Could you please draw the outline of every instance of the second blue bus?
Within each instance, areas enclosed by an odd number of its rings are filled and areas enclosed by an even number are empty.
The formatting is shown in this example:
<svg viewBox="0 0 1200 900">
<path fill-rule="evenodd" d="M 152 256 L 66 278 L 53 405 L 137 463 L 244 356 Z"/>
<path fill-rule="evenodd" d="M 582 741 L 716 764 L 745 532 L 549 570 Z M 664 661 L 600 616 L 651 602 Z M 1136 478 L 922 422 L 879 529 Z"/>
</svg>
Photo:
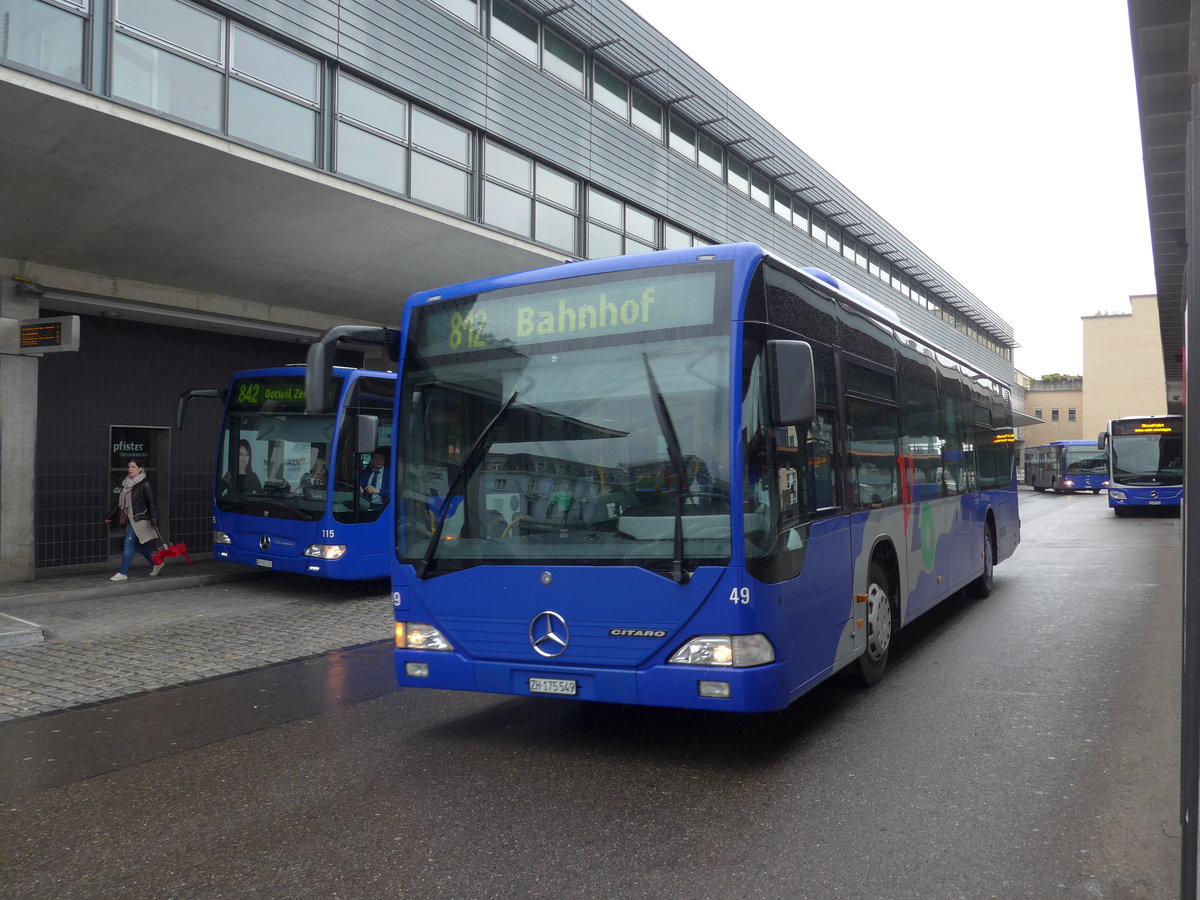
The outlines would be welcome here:
<svg viewBox="0 0 1200 900">
<path fill-rule="evenodd" d="M 1027 448 L 1024 453 L 1024 482 L 1038 491 L 1071 492 L 1091 491 L 1097 494 L 1108 486 L 1108 462 L 1105 452 L 1098 450 L 1096 441 L 1080 440 L 1061 440 Z"/>
<path fill-rule="evenodd" d="M 396 374 L 335 366 L 324 389 L 328 393 L 320 413 L 306 411 L 306 367 L 289 366 L 236 372 L 227 391 L 191 391 L 184 396 L 224 396 L 226 407 L 218 442 L 213 505 L 213 558 L 264 569 L 342 580 L 378 579 L 388 575 L 394 554 L 389 472 Z M 368 488 L 372 479 L 385 485 L 378 493 Z M 383 460 L 378 474 L 372 478 L 372 466 Z"/>
</svg>

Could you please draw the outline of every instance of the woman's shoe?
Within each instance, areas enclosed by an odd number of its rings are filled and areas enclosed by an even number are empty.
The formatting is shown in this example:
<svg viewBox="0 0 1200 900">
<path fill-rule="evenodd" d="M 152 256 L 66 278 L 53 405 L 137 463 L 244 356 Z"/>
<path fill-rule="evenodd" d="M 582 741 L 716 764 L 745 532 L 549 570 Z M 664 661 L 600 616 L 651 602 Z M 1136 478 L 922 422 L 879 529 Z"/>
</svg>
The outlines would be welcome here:
<svg viewBox="0 0 1200 900">
<path fill-rule="evenodd" d="M 152 569 L 149 576 L 156 576 L 160 573 L 164 566 L 163 562 L 152 566 Z"/>
<path fill-rule="evenodd" d="M 118 573 L 110 577 L 109 581 L 118 582 L 128 580 L 128 576 L 124 574 L 118 572 Z"/>
</svg>

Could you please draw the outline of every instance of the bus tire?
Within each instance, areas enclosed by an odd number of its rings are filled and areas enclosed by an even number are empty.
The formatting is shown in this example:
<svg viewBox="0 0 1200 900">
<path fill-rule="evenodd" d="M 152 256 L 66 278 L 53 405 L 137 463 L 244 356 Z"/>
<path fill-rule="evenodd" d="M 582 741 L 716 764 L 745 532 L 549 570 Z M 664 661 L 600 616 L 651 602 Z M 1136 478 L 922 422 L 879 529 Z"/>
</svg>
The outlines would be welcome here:
<svg viewBox="0 0 1200 900">
<path fill-rule="evenodd" d="M 884 673 L 891 642 L 896 630 L 890 580 L 883 564 L 877 558 L 872 560 L 868 574 L 866 622 L 866 648 L 857 661 L 857 673 L 860 680 L 866 687 L 877 683 Z"/>
<path fill-rule="evenodd" d="M 1128 509 L 1123 507 L 1113 507 L 1114 514 L 1118 517 L 1125 517 L 1128 513 Z"/>
<path fill-rule="evenodd" d="M 992 529 L 990 524 L 984 528 L 983 543 L 983 551 L 984 569 L 981 575 L 967 586 L 967 595 L 977 600 L 989 597 L 992 591 L 994 572 L 994 546 L 992 538 Z"/>
</svg>

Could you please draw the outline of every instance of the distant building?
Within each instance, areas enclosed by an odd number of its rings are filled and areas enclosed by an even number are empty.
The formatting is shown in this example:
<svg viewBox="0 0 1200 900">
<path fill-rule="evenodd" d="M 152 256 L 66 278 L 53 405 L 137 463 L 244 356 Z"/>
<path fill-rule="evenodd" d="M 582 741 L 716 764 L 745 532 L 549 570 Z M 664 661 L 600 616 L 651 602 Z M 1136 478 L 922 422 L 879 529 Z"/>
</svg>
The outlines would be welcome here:
<svg viewBox="0 0 1200 900">
<path fill-rule="evenodd" d="M 1108 419 L 1129 415 L 1150 415 L 1166 413 L 1168 402 L 1157 298 L 1153 295 L 1130 296 L 1131 314 L 1101 314 L 1083 317 L 1084 376 L 1086 381 L 1082 436 L 1093 437 L 1103 430 Z"/>
<path fill-rule="evenodd" d="M 1179 401 L 1179 397 L 1168 398 L 1161 341 L 1157 299 L 1154 295 L 1135 295 L 1130 297 L 1131 312 L 1082 316 L 1084 375 L 1037 379 L 1017 373 L 1021 391 L 1014 391 L 1014 406 L 1044 422 L 1023 428 L 1018 435 L 1024 446 L 1034 446 L 1056 440 L 1092 439 L 1105 429 L 1107 421 L 1120 416 L 1162 414 L 1168 410 L 1168 400 Z"/>
<path fill-rule="evenodd" d="M 1086 436 L 1082 429 L 1082 412 L 1085 402 L 1084 379 L 1078 376 L 1047 379 L 1031 379 L 1025 391 L 1026 412 L 1043 420 L 1042 424 L 1028 426 L 1024 431 L 1025 446 L 1034 446 L 1056 440 L 1074 440 Z"/>
</svg>

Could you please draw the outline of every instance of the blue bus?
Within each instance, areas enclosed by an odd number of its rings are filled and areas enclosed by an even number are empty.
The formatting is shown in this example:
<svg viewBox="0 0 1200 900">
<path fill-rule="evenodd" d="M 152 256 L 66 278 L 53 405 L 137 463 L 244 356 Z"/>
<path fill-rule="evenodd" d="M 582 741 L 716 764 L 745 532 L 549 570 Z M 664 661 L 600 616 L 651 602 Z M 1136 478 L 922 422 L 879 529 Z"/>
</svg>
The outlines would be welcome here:
<svg viewBox="0 0 1200 900">
<path fill-rule="evenodd" d="M 896 630 L 957 592 L 991 593 L 994 565 L 1012 554 L 1020 539 L 1009 387 L 906 328 L 882 305 L 824 272 L 793 267 L 748 243 L 578 262 L 418 293 L 403 308 L 395 451 L 396 562 L 393 572 L 397 679 L 404 686 L 743 712 L 780 709 L 840 669 L 849 669 L 869 685 L 882 676 Z"/>
<path fill-rule="evenodd" d="M 192 397 L 217 397 L 226 403 L 218 444 L 212 517 L 214 559 L 250 566 L 332 579 L 354 580 L 384 578 L 390 573 L 393 557 L 393 527 L 388 487 L 376 492 L 370 488 L 372 460 L 385 460 L 374 480 L 390 485 L 385 463 L 390 457 L 396 378 L 394 373 L 339 367 L 331 369 L 324 388 L 328 393 L 322 411 L 311 415 L 306 409 L 306 369 L 302 365 L 237 372 L 228 389 L 187 391 L 181 398 L 176 424 L 182 428 L 185 406 Z"/>
<path fill-rule="evenodd" d="M 1106 454 L 1097 449 L 1096 442 L 1085 440 L 1061 440 L 1026 448 L 1024 455 L 1024 471 L 1025 483 L 1038 491 L 1071 492 L 1091 491 L 1097 494 L 1108 486 L 1108 462 Z"/>
<path fill-rule="evenodd" d="M 1157 507 L 1180 508 L 1183 494 L 1183 417 L 1179 415 L 1127 417 L 1110 420 L 1105 431 L 1098 436 L 1097 448 L 1106 452 L 1109 484 L 1108 493 L 1109 506 L 1117 516 L 1124 516 L 1136 511 Z"/>
</svg>

